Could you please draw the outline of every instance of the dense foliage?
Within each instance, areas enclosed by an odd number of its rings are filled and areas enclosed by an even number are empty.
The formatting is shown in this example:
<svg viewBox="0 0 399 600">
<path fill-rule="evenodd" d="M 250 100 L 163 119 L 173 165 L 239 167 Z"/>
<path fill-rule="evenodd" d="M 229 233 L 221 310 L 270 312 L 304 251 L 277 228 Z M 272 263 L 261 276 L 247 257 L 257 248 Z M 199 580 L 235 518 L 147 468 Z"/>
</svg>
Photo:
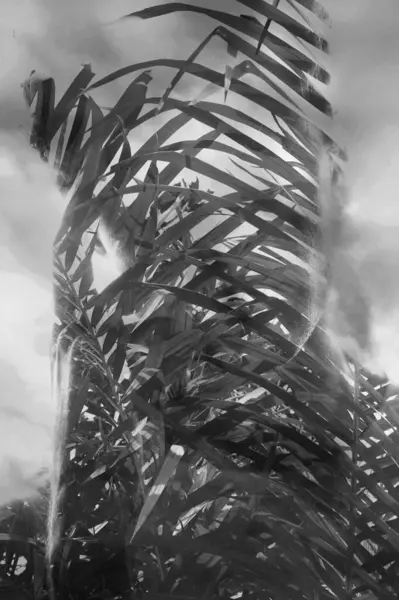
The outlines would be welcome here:
<svg viewBox="0 0 399 600">
<path fill-rule="evenodd" d="M 331 357 L 321 326 L 310 321 L 311 284 L 318 224 L 315 115 L 329 116 L 329 106 L 307 75 L 326 84 L 328 76 L 307 50 L 326 46 L 309 24 L 313 1 L 293 0 L 297 20 L 263 0 L 240 1 L 258 17 L 228 14 L 178 3 L 153 7 L 134 15 L 144 20 L 183 10 L 203 12 L 216 21 L 215 29 L 198 49 L 183 61 L 163 59 L 131 66 L 94 83 L 91 67 L 85 66 L 55 106 L 53 79 L 38 84 L 31 144 L 60 171 L 59 184 L 70 200 L 56 244 L 58 341 L 64 351 L 73 348 L 73 372 L 64 466 L 61 539 L 55 558 L 54 578 L 58 598 L 239 599 L 391 599 L 398 596 L 399 506 L 395 489 L 399 480 L 397 418 L 390 404 L 385 404 L 386 383 L 355 368 L 353 378 L 344 376 Z M 44 560 L 46 493 L 41 502 L 16 505 L 1 515 L 2 581 L 13 598 L 47 598 Z M 99 218 L 113 234 L 124 272 L 99 293 L 93 287 L 92 255 L 105 249 L 98 231 Z M 107 112 L 94 101 L 95 89 L 128 74 L 133 79 L 115 106 Z M 200 54 L 216 35 L 226 43 L 226 68 L 224 74 L 199 63 Z M 162 97 L 148 97 L 151 69 L 161 66 L 177 71 Z M 162 113 L 171 117 L 133 154 L 128 138 Z M 184 101 L 174 96 L 175 87 L 189 73 L 204 81 L 204 93 Z M 206 150 L 231 158 L 233 173 L 206 159 Z M 184 128 L 194 122 L 207 128 L 199 139 L 184 139 Z M 272 20 L 297 40 L 291 43 L 271 32 Z M 206 98 L 218 87 L 223 94 L 220 103 Z M 201 184 L 204 176 L 215 182 L 211 190 Z M 230 98 L 239 98 L 240 110 Z"/>
</svg>

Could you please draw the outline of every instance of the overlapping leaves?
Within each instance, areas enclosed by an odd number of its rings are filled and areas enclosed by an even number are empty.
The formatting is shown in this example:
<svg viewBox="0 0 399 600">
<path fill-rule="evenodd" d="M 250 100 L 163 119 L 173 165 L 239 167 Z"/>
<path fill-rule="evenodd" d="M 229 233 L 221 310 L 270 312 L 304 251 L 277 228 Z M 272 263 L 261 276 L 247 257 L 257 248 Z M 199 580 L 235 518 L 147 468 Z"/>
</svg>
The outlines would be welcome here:
<svg viewBox="0 0 399 600">
<path fill-rule="evenodd" d="M 122 597 L 121 585 L 150 598 L 393 598 L 398 594 L 396 558 L 399 545 L 397 521 L 398 444 L 395 413 L 385 408 L 378 382 L 357 372 L 357 395 L 331 359 L 321 330 L 310 323 L 310 257 L 317 227 L 316 151 L 308 122 L 298 99 L 328 114 L 330 107 L 306 79 L 307 72 L 325 82 L 328 76 L 307 55 L 268 31 L 264 38 L 260 19 L 271 19 L 308 45 L 324 45 L 299 16 L 297 21 L 266 1 L 239 2 L 258 15 L 238 16 L 179 3 L 156 6 L 128 17 L 145 20 L 181 10 L 200 12 L 217 21 L 212 36 L 222 37 L 230 54 L 244 59 L 222 74 L 197 62 L 199 51 L 184 61 L 161 59 L 127 67 L 93 84 L 91 69 L 86 65 L 55 108 L 52 85 L 45 81 L 40 89 L 32 142 L 48 160 L 53 146 L 62 186 L 71 196 L 57 242 L 57 299 L 64 349 L 75 343 L 70 409 L 63 541 L 57 583 L 73 597 L 109 589 L 114 597 Z M 91 257 L 102 246 L 96 230 L 100 217 L 112 233 L 124 262 L 124 272 L 99 294 L 94 288 Z M 105 116 L 90 94 L 98 87 L 139 71 L 111 112 Z M 133 154 L 127 138 L 159 114 L 178 111 Z M 177 73 L 165 94 L 151 99 L 147 94 L 152 67 L 174 68 Z M 176 85 L 188 72 L 207 83 L 204 95 L 187 101 L 172 97 Z M 278 127 L 269 127 L 259 118 L 228 104 L 232 93 L 271 115 Z M 193 121 L 211 130 L 197 139 L 170 140 Z M 231 157 L 234 174 L 200 156 L 204 148 Z M 247 73 L 270 86 L 271 95 L 243 81 Z M 225 91 L 224 102 L 206 100 L 208 86 Z M 242 126 L 264 134 L 264 142 L 255 142 Z M 234 232 L 244 224 L 253 231 L 234 241 Z M 201 189 L 203 175 L 215 181 L 215 189 Z M 316 8 L 313 2 L 292 2 L 297 10 Z M 289 153 L 290 162 L 269 147 L 270 142 Z M 195 180 L 189 185 L 182 179 L 187 168 Z M 242 174 L 251 172 L 258 185 L 248 183 Z M 256 43 L 263 36 L 263 46 L 257 54 Z M 96 568 L 107 574 L 100 582 Z M 218 192 L 222 183 L 232 191 Z M 115 561 L 121 570 L 113 577 Z"/>
</svg>

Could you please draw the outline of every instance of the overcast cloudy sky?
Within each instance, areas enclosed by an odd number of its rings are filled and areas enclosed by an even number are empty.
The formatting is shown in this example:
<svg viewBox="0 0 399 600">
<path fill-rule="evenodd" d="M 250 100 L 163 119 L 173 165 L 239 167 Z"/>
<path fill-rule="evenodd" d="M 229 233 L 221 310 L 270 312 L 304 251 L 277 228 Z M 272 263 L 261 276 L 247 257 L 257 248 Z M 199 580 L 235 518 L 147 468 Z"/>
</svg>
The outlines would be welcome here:
<svg viewBox="0 0 399 600">
<path fill-rule="evenodd" d="M 346 306 L 347 314 L 333 315 L 333 322 L 348 331 L 354 309 L 360 312 L 359 293 L 365 298 L 369 307 L 370 338 L 372 346 L 370 356 L 360 355 L 362 364 L 379 373 L 386 373 L 395 384 L 399 384 L 399 210 L 398 194 L 399 124 L 398 94 L 399 89 L 399 3 L 395 0 L 387 0 L 379 3 L 372 0 L 323 0 L 327 6 L 333 21 L 333 27 L 329 33 L 332 58 L 330 62 L 333 76 L 328 95 L 337 113 L 334 122 L 334 136 L 347 150 L 350 159 L 345 167 L 345 180 L 348 195 L 347 216 L 348 231 L 343 237 L 347 241 L 334 258 L 338 285 Z M 338 340 L 345 350 L 354 351 L 353 341 L 349 337 Z M 348 264 L 352 270 L 351 287 L 346 285 L 347 278 L 342 274 L 348 271 Z M 343 323 L 338 323 L 343 315 Z"/>
<path fill-rule="evenodd" d="M 58 98 L 85 63 L 91 63 L 93 70 L 99 77 L 125 65 L 161 57 L 186 58 L 216 25 L 209 18 L 191 13 L 182 13 L 147 21 L 127 19 L 120 23 L 118 17 L 154 4 L 147 0 L 20 0 L 9 4 L 0 21 L 0 78 L 2 83 L 0 97 L 0 309 L 2 316 L 0 334 L 0 377 L 2 385 L 0 400 L 0 503 L 16 497 L 23 497 L 31 486 L 37 486 L 36 471 L 42 463 L 47 465 L 51 456 L 50 447 L 55 408 L 50 400 L 48 358 L 43 341 L 49 333 L 51 297 L 51 241 L 58 226 L 62 204 L 54 183 L 54 176 L 26 144 L 31 122 L 23 101 L 20 85 L 34 68 L 39 74 L 55 77 Z M 360 99 L 353 74 L 366 67 L 361 63 L 359 54 L 347 63 L 339 89 L 351 90 L 353 104 Z M 232 0 L 190 0 L 189 4 L 197 4 L 238 14 L 251 13 L 246 7 Z M 200 62 L 207 63 L 216 68 L 225 62 L 225 48 L 221 40 L 215 40 L 208 52 L 201 56 Z M 112 105 L 131 78 L 100 90 L 96 98 L 100 105 Z M 366 125 L 374 105 L 371 98 L 362 89 L 364 111 L 359 113 L 359 127 Z M 162 92 L 175 72 L 157 70 L 154 94 Z M 350 40 L 356 29 L 356 18 L 350 21 L 353 31 L 344 33 L 345 44 L 342 48 L 340 68 L 345 64 L 345 53 L 350 53 Z M 334 0 L 337 5 L 359 9 L 359 2 L 370 9 L 371 0 Z M 180 89 L 181 95 L 192 93 L 194 84 L 200 89 L 204 85 L 189 78 Z M 391 25 L 385 20 L 375 32 L 372 43 L 381 43 L 385 28 Z M 385 126 L 393 114 L 390 101 L 385 97 L 383 108 L 388 110 Z M 387 57 L 380 49 L 376 56 L 380 66 Z M 396 0 L 386 0 L 392 11 L 398 11 Z M 361 155 L 368 164 L 375 158 L 383 159 L 380 151 L 379 157 Z M 390 152 L 396 151 L 395 141 L 390 135 L 389 142 Z M 282 0 L 279 8 L 290 12 L 289 3 Z M 379 89 L 386 91 L 386 78 L 378 81 Z M 378 130 L 366 129 L 374 141 Z M 390 36 L 392 49 L 397 50 L 395 38 Z M 369 72 L 369 85 L 375 75 Z M 338 104 L 341 100 L 338 91 L 335 98 Z M 367 180 L 371 184 L 371 168 Z M 146 138 L 149 132 L 145 131 L 141 134 Z M 218 158 L 218 166 L 224 163 Z"/>
<path fill-rule="evenodd" d="M 0 22 L 0 179 L 0 377 L 2 390 L 0 398 L 0 504 L 14 498 L 23 497 L 38 485 L 37 470 L 51 461 L 51 441 L 55 410 L 50 393 L 48 342 L 51 323 L 51 243 L 59 223 L 62 201 L 55 187 L 54 175 L 27 145 L 31 118 L 23 100 L 20 86 L 34 68 L 40 75 L 55 77 L 58 99 L 83 65 L 90 62 L 93 70 L 99 77 L 125 65 L 160 57 L 185 58 L 215 25 L 208 18 L 188 13 L 148 21 L 128 20 L 118 23 L 118 17 L 151 5 L 147 0 L 20 0 L 8 3 Z M 129 81 L 125 79 L 99 91 L 96 98 L 100 104 L 112 105 Z M 174 72 L 158 71 L 156 81 L 157 93 L 163 90 L 173 76 Z M 250 12 L 230 0 L 218 0 L 218 9 L 246 13 Z M 215 41 L 208 55 L 215 69 L 221 50 L 221 42 Z M 203 0 L 202 6 L 216 7 L 212 0 Z"/>
</svg>

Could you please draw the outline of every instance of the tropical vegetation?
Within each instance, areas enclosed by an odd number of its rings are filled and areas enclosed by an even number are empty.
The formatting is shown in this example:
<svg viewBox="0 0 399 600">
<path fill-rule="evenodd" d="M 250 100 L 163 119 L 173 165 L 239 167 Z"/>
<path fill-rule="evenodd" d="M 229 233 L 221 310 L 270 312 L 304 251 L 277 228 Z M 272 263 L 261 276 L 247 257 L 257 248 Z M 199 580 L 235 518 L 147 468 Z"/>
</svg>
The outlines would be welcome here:
<svg viewBox="0 0 399 600">
<path fill-rule="evenodd" d="M 313 57 L 327 48 L 315 24 L 327 17 L 313 0 L 291 0 L 292 16 L 265 0 L 239 1 L 248 14 L 239 16 L 179 3 L 154 6 L 134 15 L 145 20 L 184 10 L 208 15 L 216 25 L 194 54 L 181 60 L 161 59 L 129 66 L 93 83 L 92 69 L 86 64 L 56 105 L 55 83 L 51 78 L 37 85 L 31 144 L 59 170 L 59 185 L 70 201 L 56 242 L 57 343 L 64 354 L 71 350 L 72 376 L 62 474 L 61 529 L 52 569 L 55 597 L 74 600 L 93 599 L 206 600 L 210 599 L 277 600 L 390 599 L 398 597 L 399 507 L 397 490 L 399 452 L 397 418 L 391 404 L 386 402 L 387 383 L 349 362 L 344 374 L 330 352 L 321 321 L 314 320 L 311 309 L 318 224 L 316 131 L 329 141 L 319 124 L 329 119 L 330 107 L 320 91 L 329 76 Z M 2 547 L 1 576 L 5 597 L 43 599 L 49 597 L 45 563 L 47 489 L 38 503 L 17 503 L 2 516 L 0 542 Z M 102 222 L 110 232 L 123 268 L 121 274 L 100 292 L 94 286 L 92 255 L 105 251 L 98 224 Z M 106 111 L 95 102 L 94 90 L 128 75 L 132 80 L 114 107 Z M 200 54 L 216 35 L 226 43 L 226 66 L 223 73 L 201 64 Z M 147 94 L 155 66 L 176 71 L 169 87 L 156 98 Z M 184 101 L 174 91 L 188 73 L 202 82 L 204 92 Z M 144 123 L 147 127 L 161 114 L 165 122 L 133 153 L 129 140 Z M 192 122 L 207 129 L 197 138 L 174 137 Z M 221 168 L 216 158 L 206 161 L 207 151 L 229 158 L 231 170 Z M 208 98 L 218 88 L 223 96 L 219 102 Z M 284 35 L 273 34 L 272 23 L 278 24 Z"/>
</svg>

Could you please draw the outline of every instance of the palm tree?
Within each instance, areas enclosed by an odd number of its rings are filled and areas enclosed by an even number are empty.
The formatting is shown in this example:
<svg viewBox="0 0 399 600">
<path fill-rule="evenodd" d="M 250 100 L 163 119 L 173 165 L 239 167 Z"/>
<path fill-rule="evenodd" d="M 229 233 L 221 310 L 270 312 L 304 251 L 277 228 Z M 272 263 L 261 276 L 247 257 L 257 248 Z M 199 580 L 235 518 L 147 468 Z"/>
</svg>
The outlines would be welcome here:
<svg viewBox="0 0 399 600">
<path fill-rule="evenodd" d="M 397 597 L 398 507 L 395 488 L 399 479 L 396 416 L 384 406 L 385 381 L 356 368 L 354 382 L 338 368 L 328 348 L 322 326 L 310 316 L 318 224 L 317 185 L 317 138 L 332 145 L 323 127 L 330 115 L 329 105 L 308 76 L 324 85 L 329 75 L 311 56 L 327 48 L 316 27 L 325 16 L 313 2 L 297 2 L 292 16 L 263 0 L 250 0 L 248 15 L 237 15 L 176 3 L 154 6 L 133 16 L 147 20 L 183 10 L 205 14 L 217 25 L 187 60 L 160 59 L 127 67 L 93 83 L 91 67 L 84 67 L 55 107 L 53 80 L 41 82 L 31 144 L 60 170 L 59 184 L 70 200 L 56 243 L 56 298 L 60 324 L 55 333 L 64 354 L 71 350 L 72 378 L 61 475 L 60 538 L 51 540 L 55 597 L 61 598 L 236 599 L 381 599 Z M 38 506 L 19 505 L 2 521 L 4 546 L 3 579 L 28 598 L 48 598 L 44 561 L 44 520 L 47 492 Z M 102 290 L 96 289 L 92 257 L 107 252 L 107 241 L 119 262 L 121 273 Z M 127 74 L 134 78 L 114 107 L 106 112 L 94 101 L 94 90 Z M 225 73 L 200 64 L 200 54 L 217 36 L 227 44 Z M 159 66 L 176 70 L 170 86 L 159 98 L 147 96 L 152 69 Z M 174 89 L 188 73 L 205 83 L 198 97 L 180 100 Z M 165 123 L 134 153 L 129 141 L 140 128 L 162 115 Z M 196 139 L 184 139 L 184 127 L 195 122 L 208 129 Z M 222 169 L 218 157 L 227 155 L 235 170 Z M 17 568 L 21 555 L 28 561 L 20 574 Z M 209 98 L 218 88 L 223 96 L 219 102 Z M 280 37 L 273 33 L 273 23 L 286 33 Z M 201 185 L 204 177 L 213 182 L 211 189 Z M 195 179 L 186 184 L 185 168 Z M 170 140 L 180 130 L 183 140 Z"/>
</svg>

